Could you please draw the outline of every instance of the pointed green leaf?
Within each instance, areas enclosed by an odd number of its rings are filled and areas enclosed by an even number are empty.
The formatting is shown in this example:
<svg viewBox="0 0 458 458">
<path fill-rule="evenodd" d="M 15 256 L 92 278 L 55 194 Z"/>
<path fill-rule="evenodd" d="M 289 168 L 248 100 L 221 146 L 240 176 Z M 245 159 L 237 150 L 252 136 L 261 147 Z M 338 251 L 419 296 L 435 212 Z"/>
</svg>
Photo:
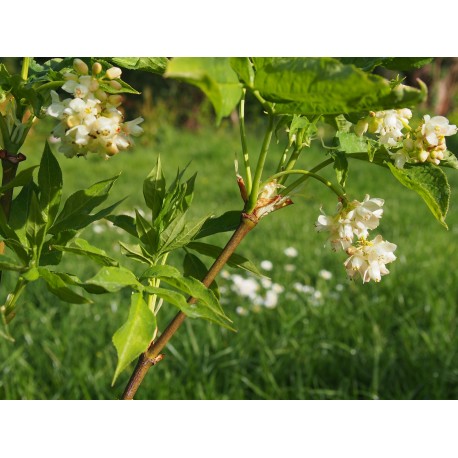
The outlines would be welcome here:
<svg viewBox="0 0 458 458">
<path fill-rule="evenodd" d="M 200 318 L 217 324 L 230 330 L 235 331 L 235 329 L 230 326 L 231 321 L 228 317 L 204 302 L 198 301 L 197 303 L 193 304 L 188 303 L 184 296 L 180 293 L 163 288 L 160 288 L 147 286 L 144 291 L 150 294 L 155 294 L 167 302 L 177 307 L 186 315 L 191 318 Z"/>
<path fill-rule="evenodd" d="M 61 198 L 63 181 L 61 169 L 58 162 L 52 153 L 48 143 L 46 142 L 44 151 L 42 156 L 38 175 L 39 199 L 40 207 L 45 221 L 48 228 L 52 225 L 57 215 L 59 208 Z"/>
<path fill-rule="evenodd" d="M 234 253 L 227 262 L 228 266 L 239 268 L 253 273 L 259 276 L 264 276 L 256 267 L 253 263 L 246 258 L 240 255 Z M 215 259 L 220 255 L 223 249 L 214 245 L 209 244 L 200 242 L 195 242 L 193 241 L 187 245 L 187 248 L 194 250 L 203 255 L 211 257 Z"/>
<path fill-rule="evenodd" d="M 108 292 L 115 292 L 125 287 L 130 287 L 141 290 L 143 287 L 137 280 L 134 274 L 128 269 L 121 267 L 114 267 L 108 266 L 100 269 L 98 273 L 93 277 L 85 282 L 85 284 L 96 286 L 103 289 Z"/>
<path fill-rule="evenodd" d="M 161 210 L 166 191 L 166 184 L 161 165 L 160 157 L 159 155 L 156 164 L 156 165 L 144 181 L 143 186 L 143 193 L 146 204 L 152 211 L 152 219 L 154 220 L 158 215 Z"/>
<path fill-rule="evenodd" d="M 71 246 L 54 245 L 50 248 L 60 251 L 67 252 L 87 257 L 92 260 L 101 265 L 110 266 L 118 266 L 118 262 L 112 258 L 107 255 L 105 251 L 89 244 L 85 239 L 75 238 Z"/>
<path fill-rule="evenodd" d="M 117 66 L 128 69 L 133 70 L 139 70 L 153 73 L 162 75 L 165 71 L 167 65 L 168 59 L 165 57 L 113 57 L 107 59 Z"/>
<path fill-rule="evenodd" d="M 229 115 L 237 105 L 242 95 L 242 88 L 237 75 L 231 67 L 229 58 L 219 57 L 214 58 L 188 57 L 183 58 L 175 58 L 168 62 L 165 77 L 175 78 L 197 86 L 205 93 L 211 102 L 215 110 L 217 117 L 218 124 L 222 118 Z"/>
<path fill-rule="evenodd" d="M 185 277 L 193 277 L 201 281 L 204 279 L 207 274 L 208 270 L 207 266 L 195 255 L 188 252 L 185 256 L 183 263 L 183 272 Z M 220 299 L 220 293 L 215 279 L 209 287 L 209 288 L 215 295 L 218 300 Z"/>
<path fill-rule="evenodd" d="M 368 152 L 368 139 L 363 136 L 360 137 L 353 133 L 347 132 L 338 132 L 336 135 L 339 141 L 339 150 L 347 153 L 351 153 Z"/>
<path fill-rule="evenodd" d="M 123 229 L 128 233 L 138 239 L 138 236 L 135 224 L 135 220 L 133 217 L 126 215 L 109 215 L 106 219 L 112 222 L 114 225 Z"/>
<path fill-rule="evenodd" d="M 23 187 L 12 203 L 11 211 L 9 221 L 9 225 L 15 232 L 18 239 L 24 246 L 28 246 L 28 241 L 26 235 L 28 217 L 30 210 L 32 195 L 36 191 L 36 186 L 31 180 L 29 183 L 23 186 Z"/>
<path fill-rule="evenodd" d="M 21 266 L 16 263 L 16 261 L 3 254 L 0 254 L 0 271 L 5 270 L 16 271 L 20 272 L 20 271 L 24 270 L 25 266 Z"/>
<path fill-rule="evenodd" d="M 204 223 L 208 218 L 207 215 L 200 220 L 192 222 L 186 223 L 182 230 L 170 243 L 164 244 L 161 248 L 162 253 L 186 246 L 194 238 L 201 228 Z"/>
<path fill-rule="evenodd" d="M 402 184 L 406 187 L 414 191 L 421 196 L 435 217 L 441 224 L 447 228 L 447 224 L 445 222 L 445 218 L 448 210 L 450 197 L 450 187 L 445 173 L 438 167 L 434 165 L 425 163 L 425 164 L 413 166 L 407 166 L 403 169 L 398 169 L 392 163 L 387 163 L 392 173 L 398 180 Z"/>
<path fill-rule="evenodd" d="M 106 200 L 111 189 L 118 176 L 98 182 L 86 189 L 78 191 L 71 195 L 66 201 L 63 208 L 49 232 L 55 234 L 63 230 L 74 229 L 85 227 L 88 216 L 92 210 Z"/>
<path fill-rule="evenodd" d="M 46 222 L 44 218 L 35 192 L 32 192 L 26 230 L 26 236 L 33 253 L 33 256 L 36 261 L 39 258 L 46 234 Z"/>
<path fill-rule="evenodd" d="M 135 210 L 136 216 L 135 222 L 137 231 L 138 237 L 142 243 L 148 253 L 155 255 L 158 249 L 159 242 L 159 238 L 156 229 L 145 219 L 141 215 L 137 210 Z"/>
<path fill-rule="evenodd" d="M 348 161 L 346 156 L 344 152 L 339 151 L 335 151 L 332 155 L 334 159 L 333 167 L 335 171 L 337 179 L 342 188 L 345 188 L 346 181 L 348 176 Z"/>
<path fill-rule="evenodd" d="M 117 351 L 118 361 L 112 381 L 112 386 L 121 372 L 136 358 L 147 349 L 155 334 L 157 325 L 155 316 L 149 308 L 140 293 L 136 293 L 131 296 L 131 304 L 127 321 L 117 330 L 113 336 L 113 343 Z"/>
<path fill-rule="evenodd" d="M 54 249 L 54 245 L 61 246 L 66 246 L 67 243 L 77 235 L 77 231 L 68 230 L 60 232 L 52 237 L 44 243 L 40 257 L 39 264 L 40 266 L 53 265 L 58 265 L 61 261 L 63 252 Z"/>
<path fill-rule="evenodd" d="M 152 264 L 153 260 L 151 257 L 148 257 L 148 254 L 142 251 L 140 245 L 134 245 L 126 244 L 122 242 L 118 242 L 121 247 L 121 252 L 126 255 L 126 256 L 148 265 Z"/>
<path fill-rule="evenodd" d="M 211 235 L 224 232 L 233 231 L 239 226 L 241 219 L 241 212 L 238 210 L 234 211 L 229 211 L 218 217 L 210 218 L 205 221 L 195 238 L 196 239 L 202 238 Z"/>
<path fill-rule="evenodd" d="M 46 282 L 48 290 L 58 297 L 64 301 L 71 303 L 79 304 L 92 303 L 90 300 L 78 294 L 68 287 L 64 281 L 59 275 L 44 268 L 40 267 L 38 270 L 40 277 Z"/>
<path fill-rule="evenodd" d="M 143 272 L 140 278 L 140 280 L 155 278 L 178 278 L 182 276 L 179 270 L 172 266 L 166 265 L 153 265 Z"/>
<path fill-rule="evenodd" d="M 15 187 L 19 187 L 27 185 L 31 181 L 34 170 L 39 166 L 37 165 L 30 167 L 19 172 L 14 179 L 10 181 L 6 186 L 0 186 L 0 195 L 4 194 L 6 191 Z"/>
</svg>

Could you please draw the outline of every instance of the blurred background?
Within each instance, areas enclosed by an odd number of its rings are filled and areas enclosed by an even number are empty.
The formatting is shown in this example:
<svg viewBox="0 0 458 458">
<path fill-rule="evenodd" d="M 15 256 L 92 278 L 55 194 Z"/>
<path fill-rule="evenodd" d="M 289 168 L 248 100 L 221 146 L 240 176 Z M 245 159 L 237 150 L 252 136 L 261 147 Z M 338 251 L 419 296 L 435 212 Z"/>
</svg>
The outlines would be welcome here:
<svg viewBox="0 0 458 458">
<path fill-rule="evenodd" d="M 237 334 L 202 321 L 188 319 L 165 349 L 165 359 L 150 371 L 137 395 L 137 399 L 454 399 L 458 397 L 458 345 L 457 328 L 458 274 L 458 172 L 444 168 L 453 190 L 446 231 L 433 217 L 422 200 L 395 180 L 389 172 L 369 163 L 351 162 L 347 191 L 351 198 L 362 200 L 365 194 L 385 199 L 384 216 L 377 231 L 397 246 L 397 261 L 389 265 L 391 273 L 377 285 L 348 281 L 343 264 L 346 255 L 325 248 L 325 235 L 316 233 L 313 227 L 322 206 L 327 213 L 335 211 L 335 197 L 317 183 L 308 183 L 292 206 L 266 217 L 241 245 L 239 252 L 255 262 L 267 277 L 261 279 L 229 268 L 224 270 L 218 282 L 227 314 L 233 319 Z M 241 157 L 237 113 L 216 126 L 212 108 L 199 89 L 154 75 L 124 72 L 123 79 L 143 93 L 125 98 L 126 119 L 143 116 L 145 132 L 132 151 L 123 152 L 107 161 L 97 157 L 67 159 L 59 153 L 58 158 L 64 174 L 64 195 L 122 172 L 112 194 L 112 201 L 128 195 L 118 213 L 144 209 L 141 184 L 160 154 L 168 181 L 172 180 L 177 168 L 189 164 L 189 173 L 198 172 L 193 212 L 196 217 L 242 208 L 233 170 L 234 155 Z M 92 305 L 73 305 L 57 301 L 39 281 L 28 288 L 10 328 L 16 340 L 15 344 L 0 339 L 0 399 L 111 399 L 120 397 L 130 372 L 123 372 L 113 389 L 110 385 L 117 358 L 110 337 L 128 317 L 129 292 L 95 297 Z M 415 112 L 419 118 L 424 114 L 447 116 L 452 124 L 458 124 L 458 58 L 438 58 L 422 69 L 404 75 L 407 84 L 415 85 L 418 77 L 429 86 L 428 100 Z M 130 242 L 129 237 L 101 220 L 85 231 L 86 239 L 126 262 L 119 252 L 118 241 Z M 44 142 L 53 127 L 53 121 L 40 121 L 32 131 L 22 152 L 26 154 L 28 166 L 39 162 Z M 260 151 L 264 122 L 260 108 L 253 100 L 247 99 L 247 128 L 251 155 Z M 78 258 L 65 256 L 62 268 L 88 278 L 98 270 L 96 264 L 80 263 Z M 321 161 L 325 151 L 316 143 L 303 153 L 302 166 L 309 168 Z M 285 143 L 273 143 L 267 168 L 273 171 Z M 158 328 L 163 329 L 175 313 L 174 307 L 165 305 L 161 310 Z M 0 59 L 10 70 L 19 69 L 19 60 L 12 58 Z M 447 137 L 448 149 L 458 154 L 458 137 Z M 223 246 L 230 234 L 213 236 L 210 242 Z M 12 282 L 7 274 L 0 294 L 2 299 Z M 179 267 L 181 260 L 178 255 L 170 261 Z M 334 179 L 332 170 L 326 171 L 330 179 Z"/>
</svg>

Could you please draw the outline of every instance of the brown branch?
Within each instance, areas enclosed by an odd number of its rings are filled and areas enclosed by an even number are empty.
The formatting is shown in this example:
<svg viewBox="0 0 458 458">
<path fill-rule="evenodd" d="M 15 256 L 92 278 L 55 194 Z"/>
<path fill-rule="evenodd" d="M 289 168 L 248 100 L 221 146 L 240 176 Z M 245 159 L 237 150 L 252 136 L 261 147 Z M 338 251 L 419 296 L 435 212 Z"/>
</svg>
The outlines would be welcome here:
<svg viewBox="0 0 458 458">
<path fill-rule="evenodd" d="M 150 345 L 146 352 L 141 355 L 121 399 L 128 400 L 133 399 L 146 374 L 150 368 L 162 359 L 160 353 L 171 338 L 182 324 L 186 317 L 185 313 L 179 312 L 173 319 L 158 339 Z M 240 224 L 219 256 L 209 270 L 202 282 L 207 288 L 210 285 L 244 238 L 256 225 L 258 221 L 255 216 L 243 213 Z M 191 297 L 187 300 L 190 304 L 194 303 L 196 299 Z"/>
</svg>

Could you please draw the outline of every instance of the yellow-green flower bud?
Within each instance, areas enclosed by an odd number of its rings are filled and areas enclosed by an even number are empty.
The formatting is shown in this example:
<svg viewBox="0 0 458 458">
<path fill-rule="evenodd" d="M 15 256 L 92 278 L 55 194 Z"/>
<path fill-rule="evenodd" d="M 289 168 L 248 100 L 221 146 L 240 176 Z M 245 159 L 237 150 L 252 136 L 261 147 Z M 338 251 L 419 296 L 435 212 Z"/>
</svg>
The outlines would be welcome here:
<svg viewBox="0 0 458 458">
<path fill-rule="evenodd" d="M 121 69 L 117 67 L 112 67 L 106 71 L 106 75 L 110 80 L 115 79 L 120 77 L 122 73 Z"/>
<path fill-rule="evenodd" d="M 120 95 L 110 95 L 108 98 L 108 103 L 113 106 L 116 107 L 118 107 L 122 102 L 122 96 Z"/>
<path fill-rule="evenodd" d="M 369 124 L 366 118 L 365 118 L 358 121 L 354 128 L 354 131 L 357 136 L 361 136 L 366 132 L 367 132 Z"/>
<path fill-rule="evenodd" d="M 122 87 L 122 85 L 117 81 L 113 80 L 109 82 L 110 86 L 114 89 L 116 90 L 120 90 Z"/>
<path fill-rule="evenodd" d="M 80 59 L 74 59 L 73 63 L 73 67 L 76 72 L 82 75 L 87 75 L 89 70 L 87 64 L 83 61 Z"/>
<path fill-rule="evenodd" d="M 103 90 L 99 89 L 97 90 L 96 90 L 94 94 L 96 98 L 102 102 L 102 103 L 106 101 L 108 97 L 107 95 Z"/>
<path fill-rule="evenodd" d="M 95 62 L 92 67 L 92 71 L 93 75 L 97 75 L 101 73 L 102 69 L 103 69 L 101 64 L 99 62 Z"/>
</svg>

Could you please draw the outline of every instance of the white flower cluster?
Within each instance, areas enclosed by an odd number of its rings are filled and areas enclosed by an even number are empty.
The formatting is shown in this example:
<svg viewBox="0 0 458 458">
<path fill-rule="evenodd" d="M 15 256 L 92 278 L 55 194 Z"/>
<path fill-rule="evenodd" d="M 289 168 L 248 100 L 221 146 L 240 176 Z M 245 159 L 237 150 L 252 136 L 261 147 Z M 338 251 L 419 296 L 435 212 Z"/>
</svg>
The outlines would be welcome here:
<svg viewBox="0 0 458 458">
<path fill-rule="evenodd" d="M 355 200 L 344 205 L 338 202 L 336 214 L 330 217 L 322 212 L 315 225 L 318 232 L 330 232 L 329 240 L 333 251 L 344 250 L 350 257 L 344 262 L 349 278 L 353 278 L 359 273 L 364 283 L 373 280 L 377 282 L 381 280 L 381 276 L 385 275 L 389 272 L 385 265 L 397 259 L 393 253 L 396 249 L 396 245 L 386 241 L 379 235 L 372 241 L 368 240 L 369 231 L 378 227 L 380 219 L 383 213 L 383 200 L 366 195 L 362 203 Z M 356 236 L 356 243 L 353 242 Z"/>
<path fill-rule="evenodd" d="M 128 122 L 123 122 L 123 115 L 118 108 L 121 104 L 123 98 L 119 95 L 110 95 L 100 88 L 100 82 L 104 82 L 118 91 L 123 86 L 115 79 L 120 77 L 122 71 L 116 67 L 109 68 L 103 76 L 101 63 L 94 63 L 90 76 L 87 65 L 79 59 L 75 59 L 73 67 L 75 71 L 64 74 L 66 81 L 62 87 L 63 90 L 71 94 L 74 98 L 67 98 L 61 101 L 56 91 L 51 91 L 52 102 L 46 111 L 48 115 L 61 121 L 53 130 L 52 135 L 60 141 L 59 151 L 63 153 L 68 157 L 84 156 L 88 153 L 97 153 L 107 156 L 111 156 L 130 147 L 133 143 L 132 136 L 140 136 L 144 131 L 139 125 L 144 119 L 140 117 Z"/>
<path fill-rule="evenodd" d="M 395 151 L 389 151 L 396 167 L 402 169 L 406 163 L 419 163 L 430 162 L 439 166 L 446 150 L 445 136 L 450 136 L 457 133 L 457 125 L 449 125 L 449 120 L 442 116 L 433 116 L 425 115 L 420 125 L 414 130 L 408 125 L 413 113 L 408 109 L 401 109 L 376 112 L 371 112 L 369 116 L 359 121 L 354 128 L 355 133 L 360 136 L 367 132 L 378 134 L 380 143 L 384 144 L 388 149 L 401 147 Z M 408 130 L 405 135 L 403 129 Z"/>
<path fill-rule="evenodd" d="M 355 127 L 355 133 L 360 136 L 367 132 L 378 134 L 380 143 L 381 143 L 390 147 L 397 145 L 404 135 L 402 129 L 408 126 L 409 121 L 412 116 L 411 109 L 406 109 L 390 110 L 375 112 L 370 112 L 369 116 L 359 121 Z"/>
</svg>

